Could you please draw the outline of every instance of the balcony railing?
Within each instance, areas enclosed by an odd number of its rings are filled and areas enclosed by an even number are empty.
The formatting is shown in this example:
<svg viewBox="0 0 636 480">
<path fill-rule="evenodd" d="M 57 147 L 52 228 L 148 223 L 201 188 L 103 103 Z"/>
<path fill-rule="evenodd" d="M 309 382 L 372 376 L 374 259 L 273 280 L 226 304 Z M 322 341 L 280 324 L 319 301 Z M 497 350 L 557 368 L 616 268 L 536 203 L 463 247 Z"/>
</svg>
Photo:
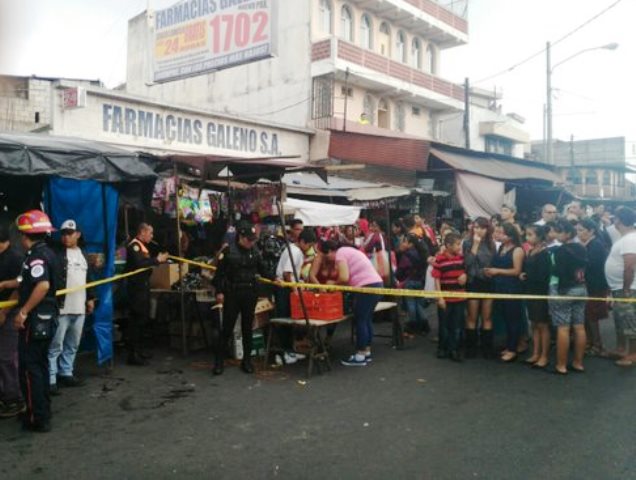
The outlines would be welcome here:
<svg viewBox="0 0 636 480">
<path fill-rule="evenodd" d="M 449 10 L 432 0 L 404 0 L 408 3 L 412 5 L 447 24 L 448 25 L 464 33 L 468 33 L 468 23 L 466 19 Z M 466 12 L 467 8 L 463 8 L 464 12 Z"/>
<path fill-rule="evenodd" d="M 456 100 L 464 101 L 464 89 L 460 86 L 423 71 L 409 66 L 342 40 L 333 38 L 320 41 L 312 44 L 312 62 L 330 58 L 332 54 L 332 41 L 337 42 L 336 54 L 338 59 L 356 64 L 398 80 L 404 81 Z"/>
</svg>

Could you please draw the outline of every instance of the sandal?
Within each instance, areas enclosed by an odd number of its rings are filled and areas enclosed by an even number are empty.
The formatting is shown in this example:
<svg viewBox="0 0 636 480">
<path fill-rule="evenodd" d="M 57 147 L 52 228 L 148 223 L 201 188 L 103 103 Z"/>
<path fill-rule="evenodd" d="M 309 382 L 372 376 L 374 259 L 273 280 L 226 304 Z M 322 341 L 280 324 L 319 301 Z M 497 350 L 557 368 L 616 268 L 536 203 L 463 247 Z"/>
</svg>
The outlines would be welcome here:
<svg viewBox="0 0 636 480">
<path fill-rule="evenodd" d="M 615 362 L 616 367 L 617 366 L 622 367 L 631 367 L 635 364 L 634 363 L 632 360 L 624 359 L 620 359 Z"/>
</svg>

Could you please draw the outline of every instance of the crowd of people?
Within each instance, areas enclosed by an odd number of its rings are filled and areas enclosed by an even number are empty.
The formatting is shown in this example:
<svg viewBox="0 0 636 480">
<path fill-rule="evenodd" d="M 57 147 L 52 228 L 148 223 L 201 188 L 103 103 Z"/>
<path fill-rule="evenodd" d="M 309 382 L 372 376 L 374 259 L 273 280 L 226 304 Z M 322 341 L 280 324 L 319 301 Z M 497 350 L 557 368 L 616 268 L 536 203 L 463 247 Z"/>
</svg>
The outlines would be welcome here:
<svg viewBox="0 0 636 480">
<path fill-rule="evenodd" d="M 282 281 L 293 280 L 295 273 L 302 282 L 342 284 L 359 287 L 390 286 L 401 289 L 452 292 L 437 299 L 438 341 L 437 357 L 459 362 L 480 355 L 507 363 L 516 361 L 528 351 L 523 361 L 535 369 L 544 369 L 560 375 L 585 372 L 584 355 L 613 358 L 618 366 L 630 366 L 636 359 L 636 354 L 629 354 L 628 338 L 636 331 L 636 304 L 612 300 L 632 297 L 635 293 L 636 237 L 634 230 L 636 215 L 633 210 L 622 206 L 612 214 L 603 207 L 583 209 L 580 202 L 572 202 L 559 214 L 555 205 L 545 204 L 539 219 L 524 226 L 517 222 L 515 205 L 504 205 L 498 215 L 470 220 L 457 230 L 450 221 L 440 223 L 438 231 L 416 214 L 393 220 L 389 236 L 382 220 L 370 220 L 348 227 L 304 228 L 298 219 L 290 227 L 291 257 L 284 251 L 278 266 L 276 278 Z M 353 303 L 357 343 L 355 353 L 341 361 L 345 366 L 365 366 L 371 361 L 372 317 L 374 308 L 380 297 L 357 292 Z M 405 335 L 427 334 L 432 330 L 427 298 L 404 295 L 400 304 L 407 318 Z M 615 323 L 617 349 L 610 352 L 604 348 L 599 322 L 609 317 L 611 306 Z M 279 288 L 276 293 L 277 316 L 289 316 L 289 289 Z M 491 298 L 491 294 L 530 295 L 547 297 L 542 299 Z M 505 339 L 502 345 L 495 345 L 495 323 L 504 325 Z M 285 361 L 294 362 L 299 358 L 288 341 Z M 550 354 L 553 343 L 557 348 L 552 368 Z"/>
<path fill-rule="evenodd" d="M 442 221 L 436 229 L 419 215 L 408 215 L 387 225 L 380 219 L 360 219 L 356 224 L 342 227 L 306 227 L 298 218 L 290 222 L 286 241 L 278 250 L 258 235 L 256 226 L 244 221 L 226 233 L 223 246 L 215 255 L 216 271 L 212 280 L 217 303 L 224 306 L 223 326 L 216 333 L 213 374 L 221 376 L 236 321 L 241 315 L 243 353 L 241 368 L 247 375 L 255 372 L 250 358 L 254 312 L 259 292 L 259 277 L 274 279 L 273 297 L 278 317 L 290 317 L 290 297 L 298 288 L 286 288 L 283 282 L 348 285 L 362 289 L 346 299 L 354 318 L 356 349 L 340 361 L 346 367 L 368 366 L 373 360 L 373 313 L 382 296 L 364 292 L 364 288 L 391 287 L 401 289 L 400 306 L 407 320 L 404 334 L 408 337 L 431 334 L 433 318 L 437 317 L 437 358 L 459 362 L 479 356 L 508 363 L 516 361 L 528 351 L 523 361 L 535 369 L 548 370 L 559 375 L 585 372 L 585 355 L 613 358 L 618 366 L 632 366 L 636 360 L 636 353 L 630 353 L 629 342 L 636 334 L 636 211 L 622 206 L 611 213 L 602 207 L 592 210 L 575 201 L 559 213 L 555 205 L 545 204 L 537 221 L 521 226 L 514 205 L 503 205 L 499 215 L 471 219 L 458 228 L 450 221 Z M 84 382 L 73 373 L 85 318 L 97 307 L 94 292 L 81 287 L 90 281 L 90 263 L 81 246 L 82 233 L 73 218 L 62 223 L 57 245 L 50 244 L 54 227 L 44 212 L 33 210 L 19 216 L 16 223 L 24 256 L 12 247 L 9 224 L 0 224 L 0 301 L 17 300 L 17 307 L 0 309 L 0 417 L 21 416 L 25 429 L 42 432 L 50 431 L 50 396 L 59 394 L 59 388 L 81 386 Z M 154 228 L 142 222 L 127 247 L 127 271 L 136 273 L 127 282 L 130 312 L 126 333 L 129 365 L 140 366 L 147 364 L 141 341 L 150 306 L 149 268 L 169 260 L 166 252 L 150 252 Z M 280 337 L 284 363 L 295 363 L 305 357 L 294 349 L 296 332 L 290 329 Z M 616 335 L 616 350 L 609 352 L 604 345 L 599 322 L 608 317 L 612 309 Z M 499 346 L 495 340 L 495 325 L 505 325 L 505 340 Z M 434 291 L 429 297 L 408 295 L 408 291 Z M 437 315 L 430 315 L 430 302 L 437 302 Z M 67 294 L 56 297 L 56 290 L 70 289 Z M 520 294 L 542 297 L 523 300 Z M 328 329 L 328 343 L 336 327 Z M 493 298 L 493 294 L 506 294 L 510 297 Z M 551 359 L 552 344 L 557 352 Z"/>
</svg>

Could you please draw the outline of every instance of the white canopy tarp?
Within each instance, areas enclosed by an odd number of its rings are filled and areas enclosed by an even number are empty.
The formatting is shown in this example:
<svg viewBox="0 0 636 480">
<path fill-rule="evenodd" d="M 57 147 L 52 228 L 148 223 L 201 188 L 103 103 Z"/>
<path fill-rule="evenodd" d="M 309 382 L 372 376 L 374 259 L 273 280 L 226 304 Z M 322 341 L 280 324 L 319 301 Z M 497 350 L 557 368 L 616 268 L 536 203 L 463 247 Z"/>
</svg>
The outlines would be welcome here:
<svg viewBox="0 0 636 480">
<path fill-rule="evenodd" d="M 285 215 L 291 215 L 302 220 L 305 226 L 324 226 L 347 225 L 355 224 L 359 217 L 362 207 L 335 205 L 292 198 L 288 198 L 283 204 L 283 208 Z"/>
</svg>

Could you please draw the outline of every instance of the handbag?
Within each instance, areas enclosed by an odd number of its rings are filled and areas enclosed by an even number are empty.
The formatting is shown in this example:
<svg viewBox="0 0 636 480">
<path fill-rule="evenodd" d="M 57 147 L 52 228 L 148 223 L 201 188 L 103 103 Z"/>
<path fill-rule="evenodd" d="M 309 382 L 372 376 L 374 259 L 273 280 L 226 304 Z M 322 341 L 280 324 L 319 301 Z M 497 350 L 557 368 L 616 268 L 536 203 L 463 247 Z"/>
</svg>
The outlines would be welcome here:
<svg viewBox="0 0 636 480">
<path fill-rule="evenodd" d="M 393 271 L 394 273 L 397 267 L 397 262 L 395 252 L 388 252 L 385 247 L 384 241 L 382 235 L 380 235 L 381 249 L 372 253 L 370 260 L 374 267 L 385 283 L 389 283 Z"/>
</svg>

